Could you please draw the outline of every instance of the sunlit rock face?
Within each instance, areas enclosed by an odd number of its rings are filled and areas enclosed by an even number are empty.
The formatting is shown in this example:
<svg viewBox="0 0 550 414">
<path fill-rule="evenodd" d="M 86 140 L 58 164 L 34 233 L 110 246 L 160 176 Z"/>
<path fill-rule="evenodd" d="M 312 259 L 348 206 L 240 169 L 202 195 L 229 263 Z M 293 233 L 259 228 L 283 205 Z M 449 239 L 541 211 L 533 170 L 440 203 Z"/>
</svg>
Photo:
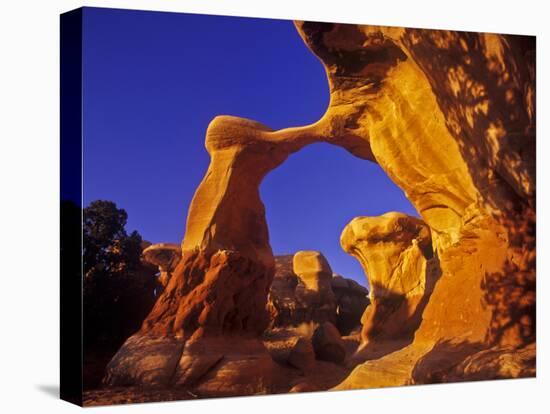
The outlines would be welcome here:
<svg viewBox="0 0 550 414">
<path fill-rule="evenodd" d="M 266 307 L 268 291 L 274 275 L 274 260 L 269 241 L 264 207 L 259 195 L 259 185 L 266 174 L 279 165 L 292 153 L 326 135 L 326 127 L 322 122 L 301 128 L 273 131 L 257 122 L 229 116 L 220 116 L 211 121 L 206 134 L 206 146 L 211 158 L 210 166 L 190 205 L 185 235 L 182 245 L 182 258 L 166 287 L 139 331 L 125 343 L 108 365 L 104 383 L 108 385 L 174 385 L 175 377 L 166 374 L 180 358 L 195 358 L 195 366 L 201 366 L 199 376 L 194 369 L 183 369 L 177 378 L 178 383 L 190 387 L 199 387 L 207 378 L 221 374 L 228 389 L 214 388 L 215 393 L 233 395 L 274 391 L 272 387 L 275 376 L 271 359 L 261 340 L 261 334 L 269 324 L 269 314 Z M 250 390 L 246 381 L 240 381 L 248 370 L 251 376 L 261 375 L 262 390 Z M 213 361 L 211 355 L 220 354 L 220 344 L 229 337 L 221 363 Z M 128 363 L 129 359 L 140 362 L 135 365 Z M 212 387 L 221 387 L 218 382 L 214 380 Z M 206 395 L 210 391 L 203 387 L 201 392 Z M 258 366 L 264 367 L 258 372 Z"/>
<path fill-rule="evenodd" d="M 206 132 L 206 147 L 210 155 L 210 166 L 191 203 L 182 248 L 182 258 L 141 330 L 128 340 L 109 364 L 104 382 L 108 385 L 176 385 L 200 388 L 204 394 L 232 395 L 273 391 L 278 371 L 259 339 L 270 321 L 266 305 L 275 265 L 258 188 L 265 175 L 285 161 L 289 155 L 314 142 L 326 142 L 343 147 L 357 157 L 378 163 L 411 201 L 423 220 L 412 233 L 392 229 L 392 217 L 382 216 L 388 240 L 379 259 L 369 250 L 373 240 L 362 246 L 360 231 L 357 250 L 348 250 L 360 258 L 373 282 L 373 298 L 383 298 L 385 290 L 402 289 L 399 293 L 423 299 L 404 313 L 409 340 L 396 346 L 390 337 L 403 334 L 392 324 L 376 323 L 380 307 L 373 306 L 372 317 L 366 316 L 363 334 L 364 343 L 386 336 L 392 345 L 385 346 L 383 341 L 371 352 L 364 347 L 363 362 L 337 388 L 344 389 L 441 381 L 533 375 L 535 367 L 535 43 L 532 37 L 336 24 L 296 22 L 301 37 L 327 70 L 331 99 L 327 111 L 319 121 L 311 125 L 274 131 L 255 121 L 226 116 L 215 117 Z M 251 377 L 262 389 L 247 389 Z M 432 264 L 438 280 L 428 278 Z M 425 291 L 409 289 L 418 281 Z M 398 273 L 391 269 L 391 263 L 401 263 Z"/>
<path fill-rule="evenodd" d="M 331 92 L 331 103 L 327 113 L 341 114 L 345 121 L 345 132 L 369 143 L 373 158 L 404 191 L 430 229 L 434 253 L 438 260 L 441 274 L 422 313 L 422 319 L 411 344 L 387 356 L 379 354 L 358 368 L 338 388 L 391 385 L 470 378 L 473 371 L 482 376 L 472 365 L 460 371 L 468 357 L 473 365 L 482 360 L 474 355 L 490 348 L 493 353 L 484 355 L 498 365 L 499 355 L 511 355 L 510 349 L 521 350 L 520 369 L 486 371 L 487 377 L 507 376 L 501 372 L 515 372 L 514 376 L 533 374 L 534 356 L 535 270 L 535 111 L 535 47 L 534 38 L 516 36 L 304 22 L 296 25 L 307 44 L 326 66 Z M 432 377 L 427 366 L 439 373 Z"/>
<path fill-rule="evenodd" d="M 310 290 L 314 292 L 330 294 L 332 293 L 331 283 L 332 275 L 332 270 L 325 257 L 320 252 L 314 251 L 298 251 L 293 258 L 293 271 L 299 278 L 305 290 Z"/>
<path fill-rule="evenodd" d="M 336 302 L 333 290 L 331 285 L 332 275 L 332 270 L 326 259 L 320 252 L 314 251 L 298 251 L 293 258 L 293 271 L 297 275 L 299 282 L 295 289 L 295 296 L 305 309 L 317 308 L 320 317 L 325 321 L 335 322 L 336 310 Z"/>
<path fill-rule="evenodd" d="M 128 339 L 109 364 L 104 383 L 111 386 L 126 385 L 159 386 L 163 387 L 175 385 L 201 387 L 201 393 L 208 396 L 220 383 L 227 383 L 227 395 L 268 392 L 275 367 L 269 355 L 258 338 L 268 324 L 268 314 L 265 309 L 270 269 L 234 251 L 221 250 L 208 255 L 198 250 L 185 256 L 176 268 L 167 286 L 143 324 L 141 330 Z M 264 379 L 261 389 L 251 389 L 242 378 L 248 375 Z"/>
<path fill-rule="evenodd" d="M 357 217 L 346 226 L 341 236 L 341 245 L 344 250 L 358 259 L 367 273 L 371 287 L 370 304 L 362 318 L 362 342 L 359 354 L 373 355 L 377 346 L 387 352 L 389 347 L 400 347 L 411 342 L 414 334 L 420 323 L 422 314 L 439 274 L 439 265 L 436 257 L 434 260 L 429 227 L 421 220 L 401 213 L 392 212 L 376 217 Z"/>
<path fill-rule="evenodd" d="M 162 288 L 166 287 L 171 277 L 172 273 L 181 259 L 181 246 L 169 243 L 158 243 L 147 247 L 143 250 L 142 255 L 143 260 L 158 267 L 159 273 L 159 282 Z"/>
</svg>

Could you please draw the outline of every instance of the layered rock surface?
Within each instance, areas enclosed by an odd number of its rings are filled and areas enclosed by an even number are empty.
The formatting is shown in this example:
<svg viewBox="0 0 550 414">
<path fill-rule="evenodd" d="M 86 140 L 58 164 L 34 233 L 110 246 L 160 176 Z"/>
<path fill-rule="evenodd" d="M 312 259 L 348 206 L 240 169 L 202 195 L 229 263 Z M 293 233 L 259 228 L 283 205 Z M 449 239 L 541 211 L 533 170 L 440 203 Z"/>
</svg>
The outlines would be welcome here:
<svg viewBox="0 0 550 414">
<path fill-rule="evenodd" d="M 430 229 L 434 253 L 439 263 L 440 274 L 422 314 L 422 319 L 411 344 L 387 356 L 373 359 L 358 367 L 339 388 L 397 385 L 433 381 L 428 369 L 414 369 L 418 364 L 436 371 L 442 380 L 471 378 L 472 366 L 460 372 L 465 360 L 478 361 L 476 355 L 491 348 L 494 362 L 514 348 L 526 365 L 516 373 L 526 373 L 534 370 L 535 262 L 534 86 L 535 82 L 534 38 L 505 35 L 304 22 L 296 24 L 305 41 L 326 67 L 331 91 L 331 101 L 327 114 L 347 113 L 346 131 L 369 143 L 374 159 L 403 190 Z"/>
<path fill-rule="evenodd" d="M 380 217 L 386 228 L 380 259 L 361 246 L 362 230 L 354 233 L 359 238 L 346 248 L 361 257 L 370 278 L 382 284 L 373 287 L 372 298 L 387 298 L 384 291 L 396 289 L 407 298 L 424 298 L 405 313 L 408 319 L 420 309 L 419 324 L 409 336 L 411 341 L 390 352 L 371 356 L 337 387 L 341 389 L 478 378 L 533 375 L 535 344 L 535 79 L 534 38 L 504 35 L 305 22 L 296 22 L 299 33 L 327 70 L 331 99 L 326 113 L 316 124 L 274 131 L 254 121 L 227 116 L 215 117 L 206 133 L 206 146 L 212 160 L 190 206 L 181 259 L 160 298 L 139 332 L 129 339 L 109 365 L 106 384 L 174 385 L 175 381 L 202 388 L 203 392 L 221 395 L 269 392 L 276 385 L 277 369 L 259 339 L 269 320 L 265 306 L 275 267 L 258 188 L 264 176 L 305 145 L 322 141 L 341 146 L 360 158 L 378 163 L 412 202 L 425 224 L 415 224 L 412 231 L 392 228 L 395 217 Z M 366 343 L 384 332 L 385 326 L 376 321 L 381 307 L 377 305 L 366 319 L 363 337 Z M 430 260 L 439 274 L 428 290 Z M 254 378 L 262 389 L 248 389 L 246 379 Z M 400 314 L 398 309 L 382 313 L 391 319 Z M 426 229 L 430 228 L 432 259 L 428 247 Z M 296 384 L 295 389 L 311 389 L 309 384 Z M 255 357 L 247 360 L 246 349 Z"/>
<path fill-rule="evenodd" d="M 292 255 L 279 256 L 275 257 L 276 267 L 275 274 L 268 298 L 268 304 L 271 314 L 270 328 L 296 327 L 302 324 L 330 322 L 337 326 L 341 334 L 345 335 L 360 324 L 360 318 L 368 303 L 368 290 L 352 280 L 333 274 L 328 262 L 320 252 L 310 251 L 302 251 Z"/>
<path fill-rule="evenodd" d="M 181 246 L 170 243 L 157 243 L 159 244 L 150 245 L 143 250 L 142 256 L 143 260 L 158 267 L 160 273 L 159 278 L 159 282 L 162 287 L 166 287 L 170 278 L 172 273 L 181 259 Z"/>
<path fill-rule="evenodd" d="M 389 353 L 395 348 L 411 342 L 413 335 L 420 323 L 422 314 L 439 274 L 439 263 L 433 257 L 432 242 L 428 226 L 421 220 L 404 214 L 392 212 L 376 217 L 357 217 L 348 224 L 341 235 L 341 244 L 344 250 L 357 258 L 365 269 L 371 287 L 370 300 L 371 304 L 364 313 L 362 319 L 362 342 L 361 347 L 366 359 L 382 353 Z"/>
</svg>

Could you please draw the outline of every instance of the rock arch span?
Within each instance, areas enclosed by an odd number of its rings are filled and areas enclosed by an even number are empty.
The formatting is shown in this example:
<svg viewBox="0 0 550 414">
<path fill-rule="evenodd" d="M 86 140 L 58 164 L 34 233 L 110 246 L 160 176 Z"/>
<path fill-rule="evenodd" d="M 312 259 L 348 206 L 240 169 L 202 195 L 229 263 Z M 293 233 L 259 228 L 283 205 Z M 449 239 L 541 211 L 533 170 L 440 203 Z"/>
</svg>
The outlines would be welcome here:
<svg viewBox="0 0 550 414">
<path fill-rule="evenodd" d="M 354 25 L 296 22 L 300 35 L 326 68 L 331 96 L 329 108 L 319 121 L 311 125 L 274 131 L 255 121 L 225 116 L 216 117 L 207 129 L 206 146 L 212 162 L 191 203 L 180 263 L 142 328 L 126 342 L 107 367 L 106 385 L 191 385 L 219 396 L 268 392 L 277 379 L 277 370 L 258 338 L 268 322 L 264 307 L 274 265 L 259 188 L 264 175 L 285 161 L 290 154 L 313 142 L 327 142 L 345 148 L 356 156 L 378 163 L 405 193 L 420 214 L 431 235 L 431 251 L 437 255 L 439 279 L 422 311 L 421 320 L 409 344 L 390 354 L 363 356 L 364 360 L 338 388 L 343 389 L 472 378 L 533 375 L 534 369 L 534 261 L 535 186 L 534 181 L 534 42 L 527 37 Z"/>
</svg>

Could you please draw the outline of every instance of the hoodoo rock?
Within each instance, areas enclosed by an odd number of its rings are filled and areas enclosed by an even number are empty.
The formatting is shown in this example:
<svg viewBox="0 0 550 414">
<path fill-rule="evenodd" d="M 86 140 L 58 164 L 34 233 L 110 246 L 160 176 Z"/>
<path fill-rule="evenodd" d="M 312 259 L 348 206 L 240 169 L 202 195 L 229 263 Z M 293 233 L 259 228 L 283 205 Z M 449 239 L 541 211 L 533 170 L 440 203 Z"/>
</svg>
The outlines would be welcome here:
<svg viewBox="0 0 550 414">
<path fill-rule="evenodd" d="M 316 292 L 323 293 L 332 291 L 330 282 L 332 278 L 332 271 L 325 257 L 320 252 L 314 251 L 298 251 L 293 258 L 293 271 L 298 276 L 304 287 L 304 289 Z"/>
<path fill-rule="evenodd" d="M 336 307 L 335 297 L 331 287 L 332 271 L 326 259 L 321 253 L 314 251 L 298 251 L 293 258 L 293 271 L 298 277 L 299 282 L 296 287 L 295 294 L 298 301 L 307 309 L 315 309 L 320 319 L 327 321 L 335 321 Z"/>
<path fill-rule="evenodd" d="M 200 390 L 202 395 L 239 395 L 270 392 L 270 385 L 276 376 L 274 363 L 259 337 L 267 325 L 268 320 L 265 305 L 267 292 L 265 267 L 236 252 L 221 250 L 208 256 L 201 252 L 185 255 L 177 267 L 167 286 L 139 331 L 127 340 L 108 365 L 104 381 L 105 385 L 176 386 L 193 387 Z M 258 380 L 259 388 L 252 389 L 248 382 L 250 375 Z M 183 300 L 178 292 L 190 290 L 194 285 L 197 289 Z M 254 313 L 255 307 L 263 294 L 263 305 Z M 239 296 L 238 291 L 246 292 L 248 287 L 252 293 Z"/>
<path fill-rule="evenodd" d="M 300 251 L 294 255 L 276 256 L 275 274 L 268 298 L 268 304 L 271 314 L 270 328 L 293 327 L 310 323 L 317 325 L 324 322 L 331 322 L 335 324 L 342 334 L 346 334 L 359 325 L 361 316 L 368 303 L 368 290 L 352 280 L 338 276 L 334 277 L 328 261 L 320 252 L 312 251 Z"/>
<path fill-rule="evenodd" d="M 534 37 L 462 32 L 307 22 L 296 22 L 299 33 L 326 69 L 331 101 L 323 118 L 311 125 L 274 131 L 255 121 L 227 116 L 215 117 L 205 134 L 211 164 L 190 205 L 182 248 L 182 258 L 141 329 L 125 343 L 107 367 L 106 385 L 188 384 L 205 394 L 230 395 L 270 392 L 278 371 L 259 338 L 269 322 L 266 304 L 275 268 L 259 187 L 265 175 L 285 161 L 289 155 L 314 142 L 325 142 L 345 148 L 356 157 L 378 163 L 413 204 L 423 221 L 393 215 L 351 222 L 349 248 L 362 262 L 372 283 L 374 307 L 366 316 L 364 339 L 383 339 L 385 326 L 377 319 L 419 321 L 409 339 L 390 353 L 380 352 L 356 367 L 337 389 L 389 386 L 438 381 L 533 375 L 535 368 L 535 45 Z M 324 284 L 298 268 L 306 292 Z M 394 292 L 403 297 L 397 309 L 385 307 Z M 432 280 L 427 267 L 436 266 L 437 280 Z M 369 249 L 374 246 L 381 254 L 380 258 Z M 413 305 L 411 309 L 403 307 L 404 300 Z"/>
<path fill-rule="evenodd" d="M 387 346 L 382 352 L 389 353 L 396 346 L 403 346 L 404 342 L 411 342 L 413 334 L 420 324 L 421 316 L 439 274 L 437 260 L 433 259 L 432 242 L 429 228 L 422 220 L 400 213 L 391 212 L 377 217 L 358 217 L 351 221 L 345 228 L 341 236 L 341 244 L 344 250 L 358 259 L 364 268 L 371 286 L 370 299 L 371 304 L 366 310 L 362 318 L 362 349 L 369 348 L 371 357 L 377 342 Z"/>
<path fill-rule="evenodd" d="M 167 285 L 172 273 L 181 259 L 181 248 L 179 245 L 168 243 L 158 243 L 147 247 L 143 250 L 142 255 L 143 259 L 147 262 L 157 266 L 160 273 L 159 278 L 159 282 L 164 288 Z"/>
</svg>

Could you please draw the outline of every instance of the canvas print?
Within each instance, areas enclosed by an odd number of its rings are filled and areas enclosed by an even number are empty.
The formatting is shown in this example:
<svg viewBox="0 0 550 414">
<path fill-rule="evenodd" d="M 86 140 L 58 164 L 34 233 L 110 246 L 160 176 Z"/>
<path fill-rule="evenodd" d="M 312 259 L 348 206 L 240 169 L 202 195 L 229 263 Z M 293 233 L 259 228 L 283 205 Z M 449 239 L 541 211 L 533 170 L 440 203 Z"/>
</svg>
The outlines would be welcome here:
<svg viewBox="0 0 550 414">
<path fill-rule="evenodd" d="M 528 377 L 536 375 L 535 36 L 375 26 L 364 25 L 93 8 L 83 8 L 61 15 L 61 397 L 85 406 L 140 402 L 354 389 Z"/>
</svg>

